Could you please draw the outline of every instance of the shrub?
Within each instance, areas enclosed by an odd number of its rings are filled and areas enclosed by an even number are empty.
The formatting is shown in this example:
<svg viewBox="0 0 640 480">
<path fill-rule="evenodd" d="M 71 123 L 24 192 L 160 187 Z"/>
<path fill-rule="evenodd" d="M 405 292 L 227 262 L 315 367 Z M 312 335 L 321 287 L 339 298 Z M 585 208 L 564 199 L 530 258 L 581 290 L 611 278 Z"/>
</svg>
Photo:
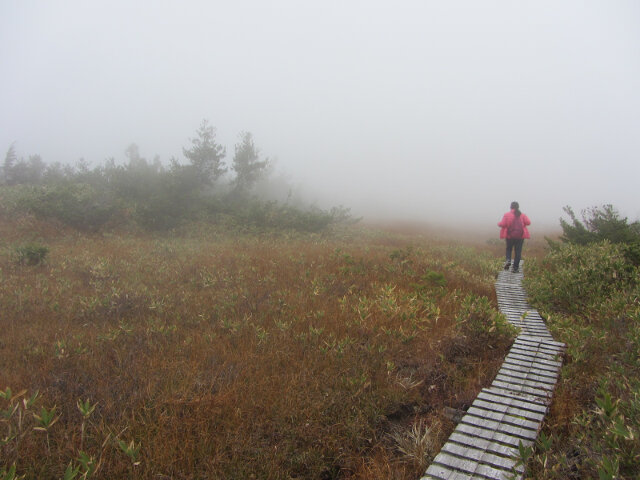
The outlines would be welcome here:
<svg viewBox="0 0 640 480">
<path fill-rule="evenodd" d="M 106 192 L 101 191 L 88 184 L 75 183 L 73 184 L 63 184 L 43 187 L 33 190 L 33 194 L 26 201 L 26 207 L 35 214 L 44 218 L 54 218 L 68 225 L 78 229 L 87 231 L 96 230 L 108 222 L 117 210 L 116 200 Z"/>
<path fill-rule="evenodd" d="M 627 218 L 621 218 L 618 212 L 611 204 L 600 207 L 593 207 L 582 212 L 583 222 L 579 220 L 571 207 L 567 206 L 563 208 L 570 218 L 570 222 L 560 218 L 563 234 L 560 239 L 566 243 L 584 245 L 606 240 L 612 243 L 625 245 L 623 252 L 626 259 L 635 265 L 640 265 L 640 222 L 636 221 L 630 224 Z"/>
<path fill-rule="evenodd" d="M 507 321 L 505 316 L 498 311 L 491 303 L 487 297 L 468 294 L 462 301 L 461 307 L 456 319 L 458 330 L 464 334 L 477 339 L 487 338 L 502 339 L 511 338 L 515 337 L 516 329 Z"/>
<path fill-rule="evenodd" d="M 327 211 L 315 207 L 303 208 L 286 203 L 280 204 L 275 201 L 262 201 L 256 198 L 250 199 L 239 199 L 227 206 L 227 213 L 252 226 L 263 228 L 288 229 L 302 232 L 317 233 L 326 229 L 333 224 L 352 222 L 348 209 L 337 207 Z"/>
<path fill-rule="evenodd" d="M 35 243 L 28 243 L 15 248 L 17 262 L 21 264 L 32 265 L 38 265 L 44 263 L 46 257 L 49 252 L 49 248 L 45 246 Z"/>
<path fill-rule="evenodd" d="M 541 262 L 532 262 L 529 268 L 530 273 L 525 280 L 527 290 L 532 301 L 548 310 L 567 313 L 584 313 L 596 308 L 605 301 L 637 281 L 637 269 L 627 262 L 624 245 L 616 245 L 606 241 L 582 245 L 567 243 L 554 246 L 546 257 Z"/>
<path fill-rule="evenodd" d="M 568 478 L 639 478 L 640 441 L 637 428 L 640 418 L 640 404 L 638 400 L 640 361 L 639 308 L 640 288 L 638 263 L 633 256 L 638 251 L 637 222 L 629 224 L 626 219 L 619 219 L 612 207 L 606 206 L 601 209 L 592 209 L 584 217 L 584 223 L 577 220 L 569 207 L 565 208 L 573 223 L 562 222 L 564 243 L 551 243 L 551 249 L 543 260 L 530 263 L 525 281 L 531 302 L 544 311 L 555 338 L 567 344 L 567 359 L 562 371 L 550 416 L 527 468 L 531 478 L 563 479 Z"/>
</svg>

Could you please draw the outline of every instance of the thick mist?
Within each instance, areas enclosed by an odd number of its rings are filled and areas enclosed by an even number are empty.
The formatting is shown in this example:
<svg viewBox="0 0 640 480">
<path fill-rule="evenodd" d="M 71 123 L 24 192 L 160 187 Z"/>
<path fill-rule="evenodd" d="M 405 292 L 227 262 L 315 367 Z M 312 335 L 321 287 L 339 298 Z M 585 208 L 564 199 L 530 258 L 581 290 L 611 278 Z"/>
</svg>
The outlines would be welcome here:
<svg viewBox="0 0 640 480">
<path fill-rule="evenodd" d="M 18 156 L 41 155 L 45 162 L 76 162 L 80 157 L 95 165 L 110 157 L 122 161 L 126 147 L 135 141 L 144 157 L 179 158 L 203 118 L 217 128 L 218 141 L 231 152 L 240 132 L 251 131 L 259 150 L 309 198 L 323 208 L 341 204 L 363 217 L 483 226 L 496 224 L 512 200 L 517 200 L 536 226 L 555 226 L 565 204 L 580 209 L 609 202 L 632 219 L 640 217 L 637 189 L 640 146 L 640 4 L 634 1 L 526 3 L 505 1 L 297 2 L 292 0 L 217 2 L 151 2 L 130 1 L 3 2 L 0 8 L 0 63 L 3 73 L 0 95 L 0 149 L 7 149 L 14 141 Z"/>
</svg>

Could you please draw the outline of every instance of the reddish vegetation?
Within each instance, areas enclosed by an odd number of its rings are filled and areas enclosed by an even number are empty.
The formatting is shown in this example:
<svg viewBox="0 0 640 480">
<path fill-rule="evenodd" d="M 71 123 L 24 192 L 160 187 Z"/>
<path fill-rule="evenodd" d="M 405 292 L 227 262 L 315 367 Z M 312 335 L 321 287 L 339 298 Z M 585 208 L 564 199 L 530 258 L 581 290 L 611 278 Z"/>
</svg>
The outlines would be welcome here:
<svg viewBox="0 0 640 480">
<path fill-rule="evenodd" d="M 13 465 L 29 478 L 61 478 L 69 464 L 85 473 L 81 451 L 97 466 L 92 478 L 399 478 L 417 478 L 452 428 L 443 408 L 465 408 L 482 387 L 490 383 L 510 344 L 510 337 L 455 321 L 464 299 L 488 297 L 494 305 L 493 274 L 499 266 L 498 246 L 466 247 L 435 242 L 419 235 L 384 234 L 362 228 L 330 236 L 271 234 L 234 235 L 202 227 L 166 237 L 123 234 L 83 235 L 25 218 L 1 221 L 0 389 L 12 388 L 11 398 L 0 400 L 2 410 L 18 404 L 15 415 L 25 415 L 19 426 L 15 416 L 1 421 L 0 436 L 4 438 L 9 430 L 16 436 L 0 448 L 0 471 Z M 50 248 L 45 264 L 33 266 L 18 263 L 13 253 L 16 245 L 34 239 Z M 35 430 L 41 410 L 54 407 L 58 421 L 47 430 Z M 80 399 L 97 406 L 84 422 L 77 404 Z M 430 435 L 417 428 L 429 445 L 410 435 L 412 426 L 432 426 Z M 22 402 L 36 391 L 40 394 L 31 407 Z M 426 448 L 425 457 L 412 456 L 411 449 Z M 493 315 L 480 310 L 472 315 Z"/>
</svg>

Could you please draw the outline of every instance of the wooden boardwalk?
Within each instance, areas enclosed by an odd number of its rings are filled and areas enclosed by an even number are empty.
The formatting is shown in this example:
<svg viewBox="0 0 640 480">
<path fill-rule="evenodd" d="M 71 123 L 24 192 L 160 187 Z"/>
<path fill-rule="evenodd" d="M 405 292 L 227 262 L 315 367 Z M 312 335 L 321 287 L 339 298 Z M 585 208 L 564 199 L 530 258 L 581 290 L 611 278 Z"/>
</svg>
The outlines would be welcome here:
<svg viewBox="0 0 640 480">
<path fill-rule="evenodd" d="M 501 271 L 495 284 L 500 312 L 505 314 L 509 322 L 520 328 L 520 332 L 495 379 L 491 386 L 482 390 L 421 479 L 457 480 L 476 479 L 523 479 L 524 467 L 517 462 L 520 441 L 525 446 L 531 446 L 536 439 L 549 405 L 562 363 L 561 357 L 565 349 L 565 344 L 554 341 L 538 312 L 528 305 L 526 295 L 521 283 L 524 274 Z"/>
</svg>

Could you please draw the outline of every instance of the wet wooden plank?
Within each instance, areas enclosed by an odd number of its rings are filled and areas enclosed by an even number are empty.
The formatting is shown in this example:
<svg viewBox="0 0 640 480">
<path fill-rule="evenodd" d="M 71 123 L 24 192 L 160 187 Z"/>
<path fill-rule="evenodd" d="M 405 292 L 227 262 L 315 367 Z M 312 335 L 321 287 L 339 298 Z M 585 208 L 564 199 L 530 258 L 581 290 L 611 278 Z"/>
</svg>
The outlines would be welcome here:
<svg viewBox="0 0 640 480">
<path fill-rule="evenodd" d="M 566 349 L 566 345 L 564 343 L 556 341 L 550 341 L 552 342 L 547 342 L 548 344 L 557 346 L 558 347 L 562 349 Z M 524 336 L 520 338 L 519 337 L 518 341 L 524 341 L 531 340 Z"/>
<path fill-rule="evenodd" d="M 522 385 L 514 384 L 497 380 L 492 383 L 492 387 L 507 389 L 511 391 L 525 393 L 537 396 L 546 399 L 550 397 L 551 390 L 546 390 L 528 386 L 526 385 Z"/>
<path fill-rule="evenodd" d="M 477 398 L 483 400 L 490 402 L 497 405 L 502 405 L 530 411 L 543 414 L 543 415 L 547 413 L 547 407 L 544 403 L 540 403 L 537 397 L 513 394 L 501 389 L 484 388 L 479 394 Z"/>
<path fill-rule="evenodd" d="M 560 369 L 558 365 L 550 365 L 545 362 L 538 362 L 530 360 L 524 360 L 517 358 L 505 358 L 505 364 L 522 366 L 530 369 L 535 368 L 536 370 L 549 372 L 553 374 L 557 374 Z"/>
<path fill-rule="evenodd" d="M 553 361 L 558 361 L 559 354 L 557 352 L 549 353 L 538 348 L 529 345 L 519 344 L 514 344 L 511 348 L 509 354 L 517 354 L 534 356 L 537 359 L 541 359 Z"/>
<path fill-rule="evenodd" d="M 537 429 L 532 429 L 525 427 L 521 427 L 499 422 L 486 418 L 475 417 L 471 415 L 467 415 L 462 418 L 461 423 L 467 425 L 479 428 L 490 430 L 515 437 L 522 440 L 535 440 L 537 437 Z"/>
<path fill-rule="evenodd" d="M 535 421 L 519 416 L 514 416 L 504 412 L 500 412 L 483 408 L 479 406 L 471 406 L 468 410 L 468 415 L 477 416 L 475 417 L 491 420 L 503 424 L 514 426 L 520 428 L 533 430 L 537 431 L 540 425 L 540 421 Z"/>
<path fill-rule="evenodd" d="M 543 388 L 549 387 L 553 389 L 557 381 L 557 377 L 551 377 L 543 376 L 531 372 L 523 373 L 502 368 L 497 374 L 496 379 L 499 379 L 507 381 L 520 382 L 520 383 L 524 382 L 532 385 L 534 384 L 539 385 Z"/>
<path fill-rule="evenodd" d="M 473 437 L 457 431 L 454 431 L 449 438 L 449 442 L 455 443 L 459 445 L 470 447 L 489 452 L 496 455 L 506 457 L 512 457 L 518 450 L 516 447 L 504 445 L 493 441 L 478 437 Z"/>
<path fill-rule="evenodd" d="M 526 418 L 527 419 L 536 422 L 540 422 L 544 419 L 545 413 L 538 413 L 510 406 L 492 402 L 485 401 L 478 398 L 473 402 L 472 407 L 476 407 L 495 412 L 498 412 L 510 415 L 516 417 Z"/>
<path fill-rule="evenodd" d="M 456 428 L 455 432 L 484 439 L 495 443 L 517 448 L 521 441 L 525 446 L 533 443 L 531 440 L 525 439 L 511 435 L 510 434 L 474 425 L 460 423 Z"/>
<path fill-rule="evenodd" d="M 476 462 L 476 461 L 458 457 L 445 452 L 440 452 L 434 460 L 434 463 L 445 466 L 452 470 L 461 472 L 472 475 L 472 478 L 480 478 L 506 480 L 512 477 L 513 472 L 492 467 L 491 466 Z"/>
<path fill-rule="evenodd" d="M 479 478 L 466 473 L 456 471 L 446 466 L 432 463 L 428 468 L 426 474 L 421 480 L 429 479 L 444 480 L 470 480 Z"/>
<path fill-rule="evenodd" d="M 550 360 L 539 357 L 535 355 L 525 355 L 520 352 L 510 352 L 506 358 L 510 360 L 515 360 L 526 361 L 537 364 L 542 365 L 546 365 L 547 368 L 560 368 L 562 364 L 559 360 Z"/>
<path fill-rule="evenodd" d="M 503 363 L 500 371 L 503 371 L 515 374 L 519 373 L 522 374 L 527 374 L 533 371 L 537 375 L 551 379 L 554 379 L 554 382 L 557 378 L 557 372 L 551 371 L 532 368 L 529 366 L 524 366 L 507 363 Z"/>
<path fill-rule="evenodd" d="M 496 469 L 503 470 L 508 472 L 517 471 L 521 473 L 525 470 L 521 465 L 516 467 L 517 460 L 514 457 L 515 449 L 511 449 L 511 456 L 502 456 L 476 448 L 472 446 L 462 445 L 453 442 L 449 442 L 443 447 L 442 451 L 451 455 L 484 464 Z"/>
<path fill-rule="evenodd" d="M 519 354 L 511 353 L 504 359 L 507 362 L 524 366 L 529 366 L 530 369 L 541 369 L 550 371 L 554 373 L 559 372 L 562 365 L 560 361 L 552 361 L 536 357 L 531 355 L 527 356 Z"/>
</svg>

